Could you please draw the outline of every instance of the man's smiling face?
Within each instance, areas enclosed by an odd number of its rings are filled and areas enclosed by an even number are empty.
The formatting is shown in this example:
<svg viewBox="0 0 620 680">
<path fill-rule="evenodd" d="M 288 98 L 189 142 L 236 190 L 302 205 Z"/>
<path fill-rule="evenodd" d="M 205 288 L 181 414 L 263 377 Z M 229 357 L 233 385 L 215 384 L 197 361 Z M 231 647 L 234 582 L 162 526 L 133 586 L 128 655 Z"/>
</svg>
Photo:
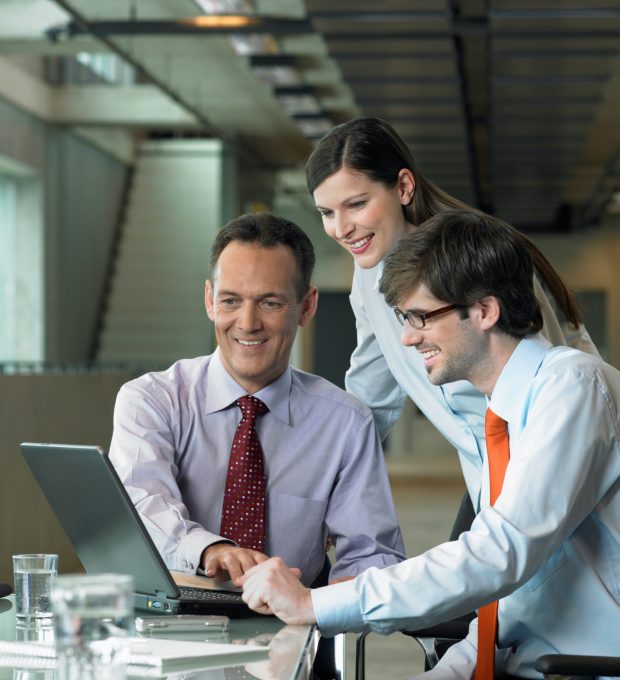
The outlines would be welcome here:
<svg viewBox="0 0 620 680">
<path fill-rule="evenodd" d="M 312 287 L 300 302 L 297 297 L 296 286 L 299 274 L 293 252 L 285 246 L 263 247 L 255 244 L 233 241 L 226 246 L 219 257 L 212 281 L 206 281 L 205 302 L 208 315 L 215 325 L 215 332 L 223 363 L 230 375 L 251 394 L 258 391 L 276 379 L 286 370 L 298 327 L 306 324 L 312 317 L 316 308 L 317 291 Z"/>
<path fill-rule="evenodd" d="M 414 329 L 407 320 L 403 323 L 402 344 L 415 349 L 422 355 L 429 381 L 436 386 L 459 380 L 474 380 L 488 355 L 488 338 L 478 328 L 469 316 L 462 318 L 463 311 L 454 309 L 444 314 L 428 319 L 424 328 Z M 404 311 L 413 311 L 419 314 L 425 314 L 450 304 L 434 297 L 425 284 L 420 284 L 409 294 L 399 300 L 399 308 Z"/>
</svg>

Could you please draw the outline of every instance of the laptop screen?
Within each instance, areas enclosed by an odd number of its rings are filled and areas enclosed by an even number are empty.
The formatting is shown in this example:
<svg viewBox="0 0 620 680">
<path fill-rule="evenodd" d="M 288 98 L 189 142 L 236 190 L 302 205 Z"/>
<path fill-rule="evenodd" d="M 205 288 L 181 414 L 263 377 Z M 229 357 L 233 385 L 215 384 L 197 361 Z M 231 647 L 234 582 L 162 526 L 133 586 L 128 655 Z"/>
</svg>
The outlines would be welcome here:
<svg viewBox="0 0 620 680">
<path fill-rule="evenodd" d="M 21 448 L 24 457 L 60 522 L 87 572 L 101 573 L 109 572 L 133 575 L 136 593 L 159 594 L 175 598 L 179 596 L 179 591 L 108 457 L 100 447 L 33 443 L 22 443 Z"/>
</svg>

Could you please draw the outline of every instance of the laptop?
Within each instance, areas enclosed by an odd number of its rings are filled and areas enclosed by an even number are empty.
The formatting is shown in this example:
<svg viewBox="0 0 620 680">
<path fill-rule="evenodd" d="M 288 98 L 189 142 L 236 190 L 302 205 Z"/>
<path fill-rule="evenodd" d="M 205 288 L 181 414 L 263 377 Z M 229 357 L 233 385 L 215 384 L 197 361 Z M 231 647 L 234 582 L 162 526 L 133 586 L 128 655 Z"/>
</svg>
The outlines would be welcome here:
<svg viewBox="0 0 620 680">
<path fill-rule="evenodd" d="M 135 606 L 137 610 L 168 614 L 210 614 L 241 618 L 255 615 L 241 599 L 240 589 L 232 585 L 228 586 L 205 577 L 194 577 L 191 581 L 200 581 L 201 587 L 178 585 L 161 557 L 109 458 L 100 447 L 37 443 L 23 443 L 19 446 L 26 461 L 88 573 L 123 573 L 133 575 L 135 587 Z"/>
</svg>

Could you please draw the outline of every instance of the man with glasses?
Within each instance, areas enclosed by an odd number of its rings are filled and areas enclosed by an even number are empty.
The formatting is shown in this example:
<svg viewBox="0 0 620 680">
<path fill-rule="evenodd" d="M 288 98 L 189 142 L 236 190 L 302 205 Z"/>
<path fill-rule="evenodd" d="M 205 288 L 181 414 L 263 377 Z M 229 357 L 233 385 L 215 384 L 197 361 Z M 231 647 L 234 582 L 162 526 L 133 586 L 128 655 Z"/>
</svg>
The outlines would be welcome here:
<svg viewBox="0 0 620 680">
<path fill-rule="evenodd" d="M 386 260 L 380 288 L 403 325 L 402 343 L 421 354 L 430 383 L 438 386 L 456 380 L 470 380 L 487 398 L 486 452 L 478 482 L 481 489 L 480 511 L 470 529 L 457 539 L 381 572 L 372 569 L 350 582 L 307 592 L 281 561 L 269 561 L 246 574 L 244 599 L 257 611 L 273 612 L 289 623 L 317 622 L 324 636 L 344 631 L 373 630 L 380 633 L 427 627 L 480 608 L 466 639 L 452 647 L 431 673 L 432 677 L 489 679 L 497 676 L 536 677 L 535 659 L 547 653 L 617 655 L 620 614 L 620 458 L 619 431 L 620 373 L 597 357 L 566 347 L 553 347 L 540 334 L 542 315 L 532 287 L 533 264 L 517 233 L 499 220 L 473 212 L 449 211 L 433 217 L 402 240 Z"/>
</svg>

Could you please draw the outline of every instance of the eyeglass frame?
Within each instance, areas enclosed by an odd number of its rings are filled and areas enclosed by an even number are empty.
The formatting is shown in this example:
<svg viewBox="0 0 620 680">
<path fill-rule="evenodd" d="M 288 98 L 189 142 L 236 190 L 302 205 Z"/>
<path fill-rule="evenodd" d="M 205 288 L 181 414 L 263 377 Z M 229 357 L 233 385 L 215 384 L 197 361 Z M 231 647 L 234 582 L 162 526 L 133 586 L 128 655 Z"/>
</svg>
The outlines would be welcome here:
<svg viewBox="0 0 620 680">
<path fill-rule="evenodd" d="M 396 317 L 401 326 L 404 326 L 405 318 L 412 327 L 417 330 L 425 329 L 427 320 L 456 309 L 462 309 L 467 308 L 467 305 L 457 304 L 451 304 L 425 313 L 418 313 L 411 310 L 402 311 L 398 307 L 394 307 L 393 310 Z M 411 320 L 413 319 L 417 320 L 418 326 Z"/>
</svg>

